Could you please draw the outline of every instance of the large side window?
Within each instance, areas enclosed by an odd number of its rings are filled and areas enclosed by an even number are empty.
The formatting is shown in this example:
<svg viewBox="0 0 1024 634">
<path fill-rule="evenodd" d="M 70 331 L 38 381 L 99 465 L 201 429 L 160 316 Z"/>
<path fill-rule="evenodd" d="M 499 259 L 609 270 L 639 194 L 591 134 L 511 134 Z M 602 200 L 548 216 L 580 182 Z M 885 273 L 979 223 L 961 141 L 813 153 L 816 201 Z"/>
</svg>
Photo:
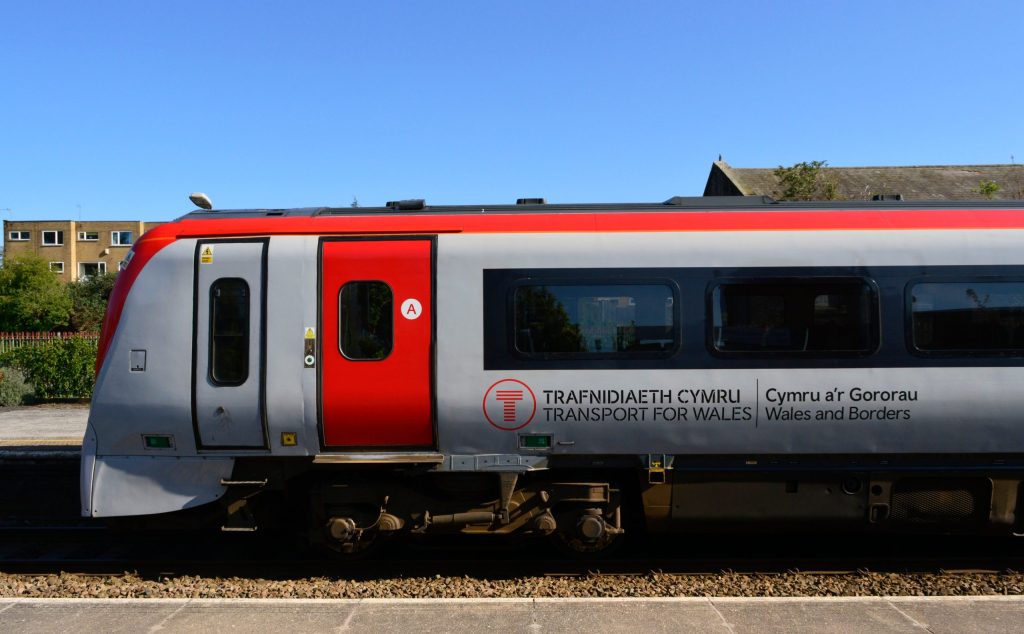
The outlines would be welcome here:
<svg viewBox="0 0 1024 634">
<path fill-rule="evenodd" d="M 725 353 L 814 353 L 865 354 L 876 350 L 878 339 L 878 317 L 876 292 L 868 282 L 862 279 L 816 279 L 727 282 L 716 286 L 712 293 L 713 349 Z"/>
<path fill-rule="evenodd" d="M 675 295 L 671 286 L 663 283 L 623 284 L 594 282 L 585 283 L 520 285 L 514 288 L 514 349 L 522 356 L 548 358 L 627 357 L 671 353 L 678 345 L 675 323 Z"/>
<path fill-rule="evenodd" d="M 212 283 L 210 292 L 211 334 L 209 367 L 210 377 L 214 384 L 222 386 L 236 386 L 245 383 L 248 377 L 249 349 L 250 292 L 247 282 L 240 278 L 221 278 Z"/>
<path fill-rule="evenodd" d="M 353 281 L 345 284 L 339 292 L 339 350 L 349 360 L 369 361 L 382 360 L 389 356 L 393 346 L 393 294 L 391 288 L 383 281 Z"/>
<path fill-rule="evenodd" d="M 911 286 L 910 293 L 910 307 L 912 318 L 912 343 L 919 352 L 972 352 L 993 354 L 1024 351 L 1024 281 L 953 281 L 918 283 Z"/>
<path fill-rule="evenodd" d="M 63 245 L 63 231 L 57 230 L 46 230 L 42 232 L 42 246 L 58 246 Z"/>
</svg>

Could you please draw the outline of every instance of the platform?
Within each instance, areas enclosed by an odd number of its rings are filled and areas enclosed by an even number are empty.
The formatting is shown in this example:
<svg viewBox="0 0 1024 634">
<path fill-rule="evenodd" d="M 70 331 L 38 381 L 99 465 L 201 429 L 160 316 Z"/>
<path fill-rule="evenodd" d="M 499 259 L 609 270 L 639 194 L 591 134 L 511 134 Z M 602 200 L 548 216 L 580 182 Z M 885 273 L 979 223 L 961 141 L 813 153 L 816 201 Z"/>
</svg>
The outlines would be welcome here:
<svg viewBox="0 0 1024 634">
<path fill-rule="evenodd" d="M 805 632 L 924 632 L 939 633 L 1024 632 L 1024 597 L 883 597 L 879 598 L 686 598 L 652 599 L 466 599 L 403 600 L 175 599 L 0 599 L 0 630 L 21 633 L 67 631 L 135 632 L 284 631 L 294 634 L 301 632 L 521 632 L 525 633 L 593 631 L 610 632 L 720 632 L 724 633 Z"/>
<path fill-rule="evenodd" d="M 79 454 L 89 412 L 88 405 L 82 404 L 54 405 L 55 404 L 40 405 L 0 409 L 0 457 L 15 458 L 44 454 L 55 457 L 71 456 Z"/>
</svg>

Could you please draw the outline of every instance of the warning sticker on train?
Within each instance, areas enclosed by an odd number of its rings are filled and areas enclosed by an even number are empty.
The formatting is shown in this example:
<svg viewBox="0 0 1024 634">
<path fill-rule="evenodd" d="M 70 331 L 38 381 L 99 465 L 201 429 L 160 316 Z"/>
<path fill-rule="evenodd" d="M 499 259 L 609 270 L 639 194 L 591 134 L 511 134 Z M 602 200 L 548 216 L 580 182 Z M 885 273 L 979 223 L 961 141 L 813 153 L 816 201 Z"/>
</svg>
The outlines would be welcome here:
<svg viewBox="0 0 1024 634">
<path fill-rule="evenodd" d="M 209 264 L 213 262 L 213 245 L 205 245 L 201 251 L 200 260 L 201 264 Z"/>
<path fill-rule="evenodd" d="M 483 412 L 486 419 L 491 425 L 500 430 L 512 431 L 524 428 L 533 420 L 537 410 L 537 403 L 535 395 L 531 388 L 523 381 L 509 378 L 497 382 L 491 385 L 486 392 L 483 401 Z"/>
</svg>

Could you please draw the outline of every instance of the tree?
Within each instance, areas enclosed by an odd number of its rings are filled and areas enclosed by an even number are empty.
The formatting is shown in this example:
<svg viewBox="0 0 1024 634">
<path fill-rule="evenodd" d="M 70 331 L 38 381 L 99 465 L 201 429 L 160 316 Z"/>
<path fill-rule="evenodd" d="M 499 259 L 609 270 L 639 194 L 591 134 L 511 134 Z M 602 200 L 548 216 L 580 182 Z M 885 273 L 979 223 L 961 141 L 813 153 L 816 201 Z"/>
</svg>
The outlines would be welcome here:
<svg viewBox="0 0 1024 634">
<path fill-rule="evenodd" d="M 106 310 L 108 301 L 117 277 L 117 272 L 109 272 L 91 276 L 68 284 L 68 289 L 72 304 L 69 321 L 69 330 L 99 332 Z"/>
<path fill-rule="evenodd" d="M 993 199 L 994 195 L 1001 190 L 1000 185 L 993 181 L 981 180 L 979 183 L 978 188 L 970 190 L 974 193 L 978 194 L 987 199 Z"/>
<path fill-rule="evenodd" d="M 838 185 L 833 176 L 825 172 L 827 161 L 799 162 L 787 168 L 780 165 L 774 172 L 782 192 L 775 192 L 777 198 L 784 200 L 833 200 L 838 198 Z"/>
<path fill-rule="evenodd" d="M 36 332 L 49 331 L 68 322 L 71 309 L 71 300 L 66 288 L 55 274 L 51 272 L 46 261 L 34 255 L 7 258 L 0 267 L 0 331 L 29 331 Z"/>
</svg>

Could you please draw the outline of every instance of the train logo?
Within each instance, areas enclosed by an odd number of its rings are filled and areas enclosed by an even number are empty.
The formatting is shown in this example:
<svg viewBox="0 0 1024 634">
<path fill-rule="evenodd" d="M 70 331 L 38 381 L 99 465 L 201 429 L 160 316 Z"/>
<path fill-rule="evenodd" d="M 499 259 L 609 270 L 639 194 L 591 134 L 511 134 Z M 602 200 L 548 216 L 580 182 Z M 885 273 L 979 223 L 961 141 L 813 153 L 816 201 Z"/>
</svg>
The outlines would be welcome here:
<svg viewBox="0 0 1024 634">
<path fill-rule="evenodd" d="M 491 385 L 486 392 L 483 401 L 483 413 L 488 422 L 497 429 L 508 431 L 521 429 L 528 425 L 535 416 L 537 407 L 536 398 L 531 388 L 522 381 L 510 378 L 499 381 Z"/>
</svg>

